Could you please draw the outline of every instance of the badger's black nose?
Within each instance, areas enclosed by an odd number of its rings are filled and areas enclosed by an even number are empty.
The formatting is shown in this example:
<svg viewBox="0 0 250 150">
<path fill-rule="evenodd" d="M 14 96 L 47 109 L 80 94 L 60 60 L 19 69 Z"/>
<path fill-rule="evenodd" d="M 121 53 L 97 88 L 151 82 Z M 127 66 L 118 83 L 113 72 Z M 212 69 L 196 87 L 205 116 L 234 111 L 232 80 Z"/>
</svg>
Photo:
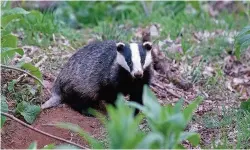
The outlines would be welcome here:
<svg viewBox="0 0 250 150">
<path fill-rule="evenodd" d="M 143 73 L 138 71 L 139 72 L 134 73 L 134 77 L 137 78 L 142 78 L 143 77 Z"/>
</svg>

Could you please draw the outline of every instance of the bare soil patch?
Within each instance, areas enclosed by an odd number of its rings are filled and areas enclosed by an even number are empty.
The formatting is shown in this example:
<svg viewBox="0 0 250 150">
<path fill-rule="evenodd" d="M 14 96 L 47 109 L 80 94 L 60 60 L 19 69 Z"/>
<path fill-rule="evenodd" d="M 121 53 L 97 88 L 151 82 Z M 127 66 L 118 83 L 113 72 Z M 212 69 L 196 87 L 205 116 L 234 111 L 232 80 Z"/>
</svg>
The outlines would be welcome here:
<svg viewBox="0 0 250 150">
<path fill-rule="evenodd" d="M 87 143 L 77 134 L 65 129 L 61 129 L 53 126 L 48 125 L 57 122 L 67 122 L 79 125 L 85 131 L 91 135 L 96 135 L 97 137 L 100 133 L 102 125 L 98 119 L 94 117 L 88 117 L 81 114 L 73 110 L 67 105 L 62 105 L 62 107 L 57 107 L 45 110 L 43 110 L 32 126 L 38 129 L 59 137 L 63 138 L 84 146 L 87 146 Z M 57 145 L 62 143 L 62 142 L 41 134 L 34 131 L 28 128 L 27 128 L 15 121 L 8 119 L 5 124 L 1 132 L 1 139 L 2 137 L 1 144 L 3 149 L 26 149 L 33 141 L 37 141 L 38 148 L 42 148 L 48 144 L 54 143 Z"/>
</svg>

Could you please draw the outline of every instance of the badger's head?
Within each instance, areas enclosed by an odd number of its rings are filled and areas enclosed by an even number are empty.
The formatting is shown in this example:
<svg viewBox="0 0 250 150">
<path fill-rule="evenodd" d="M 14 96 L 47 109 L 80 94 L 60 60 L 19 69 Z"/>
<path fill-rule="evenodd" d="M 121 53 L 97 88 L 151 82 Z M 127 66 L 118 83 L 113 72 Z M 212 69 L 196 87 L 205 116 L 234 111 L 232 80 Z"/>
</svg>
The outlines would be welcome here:
<svg viewBox="0 0 250 150">
<path fill-rule="evenodd" d="M 142 78 L 143 76 L 144 70 L 151 65 L 152 61 L 151 51 L 152 47 L 152 44 L 149 42 L 145 42 L 141 44 L 135 43 L 125 44 L 121 42 L 117 43 L 116 42 L 117 52 L 117 59 L 116 59 L 118 64 L 130 73 L 133 78 Z"/>
</svg>

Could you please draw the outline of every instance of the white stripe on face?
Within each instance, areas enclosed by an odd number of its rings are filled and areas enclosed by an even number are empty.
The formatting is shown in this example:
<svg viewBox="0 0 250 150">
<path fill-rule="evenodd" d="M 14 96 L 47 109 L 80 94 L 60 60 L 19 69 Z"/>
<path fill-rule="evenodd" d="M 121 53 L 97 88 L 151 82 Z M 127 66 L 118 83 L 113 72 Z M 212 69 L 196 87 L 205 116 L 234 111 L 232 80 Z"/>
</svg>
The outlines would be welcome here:
<svg viewBox="0 0 250 150">
<path fill-rule="evenodd" d="M 134 73 L 139 72 L 143 73 L 143 71 L 141 63 L 141 59 L 138 45 L 137 43 L 131 43 L 130 46 L 132 57 L 133 69 L 131 73 L 132 77 L 134 74 Z"/>
<path fill-rule="evenodd" d="M 144 69 L 149 66 L 152 62 L 152 58 L 151 51 L 147 51 L 146 54 L 145 62 L 143 66 L 143 70 Z"/>
<path fill-rule="evenodd" d="M 117 63 L 129 72 L 130 72 L 130 69 L 123 55 L 119 52 L 117 52 L 117 56 L 116 59 Z"/>
</svg>

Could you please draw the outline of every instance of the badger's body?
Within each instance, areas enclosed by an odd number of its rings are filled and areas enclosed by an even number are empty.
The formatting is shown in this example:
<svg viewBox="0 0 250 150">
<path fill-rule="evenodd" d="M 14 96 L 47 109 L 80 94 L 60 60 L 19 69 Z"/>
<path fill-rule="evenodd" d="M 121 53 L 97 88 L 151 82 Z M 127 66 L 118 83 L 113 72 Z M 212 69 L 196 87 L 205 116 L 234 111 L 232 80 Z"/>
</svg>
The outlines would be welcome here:
<svg viewBox="0 0 250 150">
<path fill-rule="evenodd" d="M 54 84 L 52 91 L 52 97 L 46 103 L 42 105 L 43 109 L 58 105 L 63 101 L 69 104 L 78 111 L 80 111 L 93 105 L 101 100 L 104 100 L 109 103 L 114 104 L 118 93 L 129 94 L 130 96 L 130 100 L 135 101 L 142 104 L 142 97 L 143 87 L 145 84 L 149 84 L 151 72 L 151 45 L 148 43 L 141 45 L 135 43 L 129 44 L 118 43 L 114 41 L 106 41 L 104 42 L 98 42 L 90 44 L 77 51 L 69 60 L 67 64 L 63 68 L 59 74 Z"/>
</svg>

